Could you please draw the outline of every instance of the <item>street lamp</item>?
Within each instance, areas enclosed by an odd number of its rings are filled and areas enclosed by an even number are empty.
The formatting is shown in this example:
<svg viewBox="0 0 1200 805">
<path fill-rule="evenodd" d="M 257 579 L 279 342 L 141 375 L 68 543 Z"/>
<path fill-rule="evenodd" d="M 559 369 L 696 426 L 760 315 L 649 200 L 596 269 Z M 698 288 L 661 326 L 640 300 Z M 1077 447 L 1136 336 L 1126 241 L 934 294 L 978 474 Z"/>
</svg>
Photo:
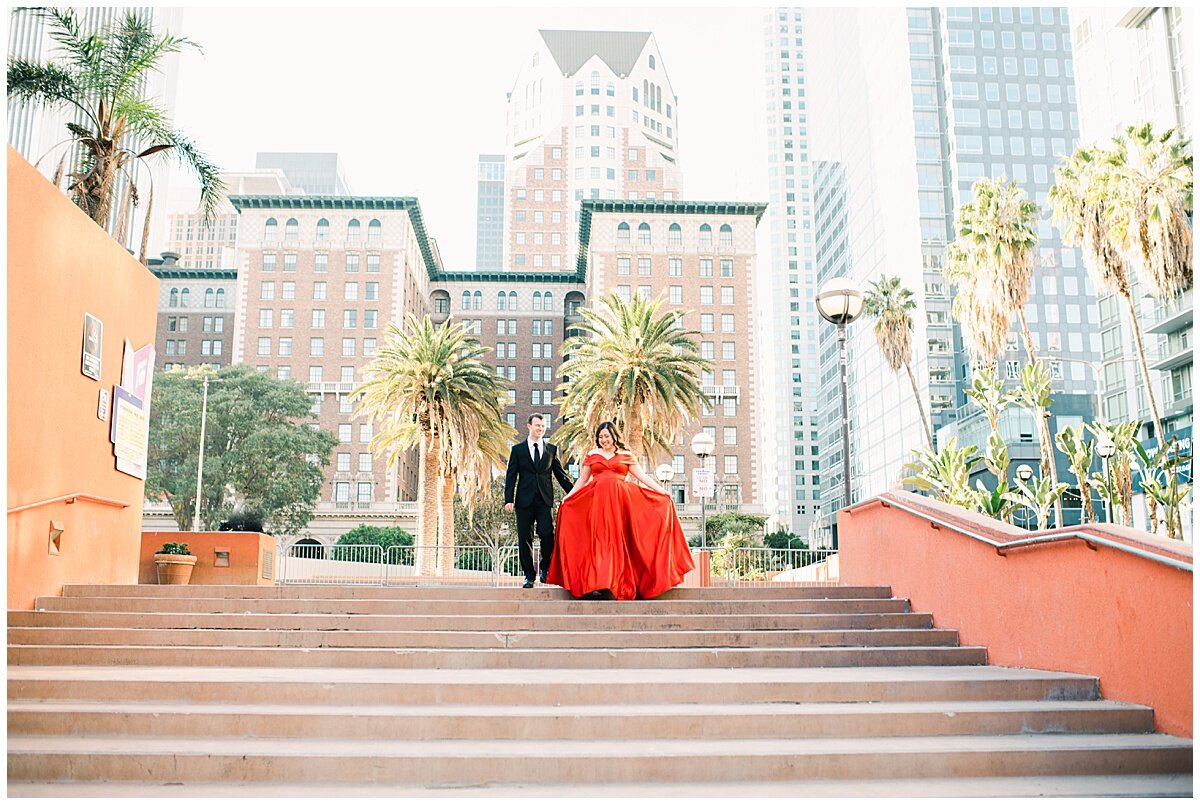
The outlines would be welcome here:
<svg viewBox="0 0 1200 805">
<path fill-rule="evenodd" d="M 673 466 L 669 464 L 664 463 L 657 466 L 655 471 L 655 475 L 658 481 L 665 486 L 673 479 L 675 474 Z"/>
<path fill-rule="evenodd" d="M 702 470 L 707 472 L 706 461 L 708 457 L 712 455 L 715 448 L 715 438 L 702 430 L 693 436 L 690 445 L 692 451 L 699 458 Z M 705 494 L 700 494 L 701 510 L 701 550 L 706 547 L 706 498 Z"/>
<path fill-rule="evenodd" d="M 1105 434 L 1097 442 L 1096 447 L 1097 453 L 1102 457 L 1105 482 L 1107 489 L 1104 498 L 1105 522 L 1111 523 L 1112 517 L 1110 498 L 1111 490 L 1111 480 L 1109 476 L 1109 460 L 1115 455 L 1116 449 L 1115 443 Z"/>
<path fill-rule="evenodd" d="M 207 401 L 210 377 L 205 375 L 203 379 L 203 389 L 201 423 L 196 492 L 192 531 L 197 533 L 200 529 L 200 516 L 202 485 L 202 478 L 205 446 Z M 212 382 L 219 382 L 213 378 Z"/>
<path fill-rule="evenodd" d="M 862 290 L 848 277 L 834 277 L 825 282 L 816 295 L 816 305 L 822 318 L 838 327 L 839 358 L 841 385 L 844 506 L 851 506 L 850 456 L 848 400 L 847 326 L 862 314 L 864 302 Z"/>
<path fill-rule="evenodd" d="M 1022 464 L 1017 467 L 1016 473 L 1021 482 L 1027 485 L 1033 476 L 1033 469 L 1027 464 Z M 1024 522 L 1024 527 L 1029 528 L 1029 520 L 1027 511 L 1028 507 L 1022 506 L 1026 512 L 1023 518 Z"/>
</svg>

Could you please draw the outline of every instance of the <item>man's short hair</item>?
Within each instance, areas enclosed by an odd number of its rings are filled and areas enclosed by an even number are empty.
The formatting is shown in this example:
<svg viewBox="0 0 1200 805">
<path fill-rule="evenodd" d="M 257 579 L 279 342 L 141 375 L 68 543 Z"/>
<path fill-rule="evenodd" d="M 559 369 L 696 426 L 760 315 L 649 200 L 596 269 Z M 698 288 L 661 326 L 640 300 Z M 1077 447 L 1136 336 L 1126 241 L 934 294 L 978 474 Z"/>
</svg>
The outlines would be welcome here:
<svg viewBox="0 0 1200 805">
<path fill-rule="evenodd" d="M 544 421 L 543 415 L 538 413 L 533 413 L 528 417 L 527 421 L 527 425 L 530 425 L 535 419 Z"/>
</svg>

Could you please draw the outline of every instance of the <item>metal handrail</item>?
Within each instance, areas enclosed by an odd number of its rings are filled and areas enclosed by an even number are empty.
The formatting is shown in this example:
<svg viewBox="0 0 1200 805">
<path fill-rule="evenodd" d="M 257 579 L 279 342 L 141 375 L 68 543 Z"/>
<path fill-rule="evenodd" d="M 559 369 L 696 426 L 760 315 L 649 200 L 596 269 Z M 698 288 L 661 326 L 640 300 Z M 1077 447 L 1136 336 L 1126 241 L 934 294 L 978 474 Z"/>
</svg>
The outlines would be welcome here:
<svg viewBox="0 0 1200 805">
<path fill-rule="evenodd" d="M 1193 572 L 1193 565 L 1185 562 L 1081 531 L 1073 530 L 1050 535 L 1032 537 L 1005 542 L 999 542 L 941 519 L 928 513 L 910 507 L 893 499 L 878 497 L 853 506 L 850 510 L 876 503 L 884 507 L 895 507 L 942 527 L 986 544 L 995 549 L 998 555 L 1006 557 L 1005 550 L 1065 541 L 1073 539 L 1079 539 L 1091 545 L 1101 545 L 1157 562 L 1188 572 Z"/>
<path fill-rule="evenodd" d="M 121 508 L 129 507 L 129 503 L 115 499 L 105 498 L 81 492 L 76 492 L 8 509 L 6 513 L 10 515 L 21 511 L 64 501 L 71 504 L 81 500 Z"/>
</svg>

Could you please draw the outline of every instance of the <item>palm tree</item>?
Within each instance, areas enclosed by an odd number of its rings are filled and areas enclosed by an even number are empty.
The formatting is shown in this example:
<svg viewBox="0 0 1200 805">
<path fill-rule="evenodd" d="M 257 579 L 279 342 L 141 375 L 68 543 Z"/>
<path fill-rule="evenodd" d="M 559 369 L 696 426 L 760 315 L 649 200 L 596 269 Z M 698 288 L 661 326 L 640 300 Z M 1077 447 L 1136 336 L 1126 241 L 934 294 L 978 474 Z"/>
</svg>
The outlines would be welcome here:
<svg viewBox="0 0 1200 805">
<path fill-rule="evenodd" d="M 1107 151 L 1094 147 L 1081 147 L 1056 169 L 1056 183 L 1049 192 L 1055 222 L 1062 228 L 1065 244 L 1082 246 L 1085 265 L 1098 288 L 1121 296 L 1127 308 L 1149 406 L 1159 441 L 1164 437 L 1126 261 L 1132 264 L 1142 282 L 1157 298 L 1169 298 L 1192 286 L 1191 233 L 1189 218 L 1192 208 L 1192 161 L 1189 142 L 1173 138 L 1174 130 L 1155 137 L 1149 124 L 1138 127 L 1129 127 L 1124 135 L 1114 139 L 1114 149 Z"/>
<path fill-rule="evenodd" d="M 961 205 L 956 215 L 956 240 L 948 247 L 946 277 L 959 286 L 953 313 L 959 321 L 969 350 L 992 363 L 1002 350 L 1013 315 L 1017 315 L 1030 363 L 1038 363 L 1038 357 L 1025 312 L 1033 271 L 1037 264 L 1037 230 L 1038 206 L 1027 198 L 1018 184 L 1002 176 L 995 181 L 984 177 L 973 185 L 974 201 Z M 1047 411 L 1038 420 L 1042 475 L 1048 475 L 1055 488 L 1058 483 Z M 1061 505 L 1056 498 L 1055 507 L 1058 525 L 1062 526 Z"/>
<path fill-rule="evenodd" d="M 915 376 L 912 369 L 912 339 L 913 323 L 911 311 L 917 308 L 912 291 L 900 286 L 900 277 L 884 275 L 872 283 L 865 296 L 864 311 L 876 319 L 874 331 L 878 347 L 894 373 L 904 366 L 918 407 L 921 424 L 926 436 L 928 447 L 933 450 L 933 437 L 922 403 Z"/>
<path fill-rule="evenodd" d="M 440 546 L 443 570 L 452 566 L 453 529 L 452 502 L 455 478 L 461 482 L 467 497 L 487 487 L 491 466 L 501 467 L 503 448 L 499 443 L 513 435 L 503 421 L 500 383 L 495 373 L 479 360 L 487 350 L 467 334 L 467 324 L 449 319 L 435 328 L 427 315 L 420 320 L 409 314 L 403 330 L 391 323 L 383 346 L 366 370 L 367 380 L 353 393 L 360 398 L 357 413 L 381 424 L 371 443 L 373 451 L 385 454 L 392 466 L 402 453 L 418 445 L 418 511 L 417 542 L 421 575 L 432 575 L 435 567 L 435 546 Z"/>
<path fill-rule="evenodd" d="M 651 301 L 635 295 L 629 303 L 613 292 L 602 300 L 607 310 L 580 309 L 583 320 L 576 325 L 584 334 L 568 339 L 563 346 L 565 379 L 558 389 L 565 394 L 559 401 L 564 422 L 559 437 L 577 456 L 585 453 L 600 422 L 608 419 L 617 423 L 634 455 L 649 458 L 671 451 L 683 428 L 708 400 L 699 383 L 699 375 L 710 368 L 710 362 L 699 357 L 694 331 L 682 329 L 683 310 L 662 311 L 663 298 Z"/>
<path fill-rule="evenodd" d="M 168 152 L 198 176 L 206 221 L 214 218 L 224 187 L 216 166 L 183 134 L 171 128 L 164 109 L 143 95 L 146 76 L 160 69 L 163 57 L 187 48 L 201 49 L 195 42 L 166 33 L 156 34 L 146 19 L 131 11 L 108 29 L 87 35 L 72 10 L 47 8 L 37 11 L 49 21 L 51 38 L 58 44 L 59 60 L 43 63 L 14 58 L 8 61 L 8 97 L 25 106 L 65 107 L 77 112 L 77 122 L 67 123 L 69 138 L 81 152 L 79 171 L 71 174 L 68 188 L 78 205 L 101 227 L 109 228 L 118 176 L 128 176 L 129 162 Z M 151 187 L 139 259 L 145 263 L 154 191 Z M 127 185 L 128 202 L 138 204 L 137 190 L 130 179 Z M 124 210 L 127 205 L 122 203 L 122 218 L 118 220 L 117 238 L 124 241 Z M 56 184 L 63 169 L 56 173 Z"/>
</svg>

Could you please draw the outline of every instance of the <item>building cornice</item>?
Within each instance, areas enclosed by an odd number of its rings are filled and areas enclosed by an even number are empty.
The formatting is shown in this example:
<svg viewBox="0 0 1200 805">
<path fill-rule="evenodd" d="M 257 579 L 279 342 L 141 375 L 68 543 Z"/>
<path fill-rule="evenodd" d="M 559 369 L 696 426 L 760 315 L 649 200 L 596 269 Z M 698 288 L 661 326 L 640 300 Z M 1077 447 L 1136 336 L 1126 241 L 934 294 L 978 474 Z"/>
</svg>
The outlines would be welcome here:
<svg viewBox="0 0 1200 805">
<path fill-rule="evenodd" d="M 414 197 L 380 197 L 313 195 L 295 196 L 273 195 L 240 195 L 228 197 L 230 202 L 240 212 L 245 209 L 270 209 L 393 211 L 404 211 L 408 213 L 429 278 L 433 280 L 440 271 L 424 224 L 418 199 Z"/>
<path fill-rule="evenodd" d="M 236 281 L 238 273 L 236 269 L 203 269 L 169 268 L 150 266 L 151 273 L 159 279 L 202 279 Z"/>
</svg>

